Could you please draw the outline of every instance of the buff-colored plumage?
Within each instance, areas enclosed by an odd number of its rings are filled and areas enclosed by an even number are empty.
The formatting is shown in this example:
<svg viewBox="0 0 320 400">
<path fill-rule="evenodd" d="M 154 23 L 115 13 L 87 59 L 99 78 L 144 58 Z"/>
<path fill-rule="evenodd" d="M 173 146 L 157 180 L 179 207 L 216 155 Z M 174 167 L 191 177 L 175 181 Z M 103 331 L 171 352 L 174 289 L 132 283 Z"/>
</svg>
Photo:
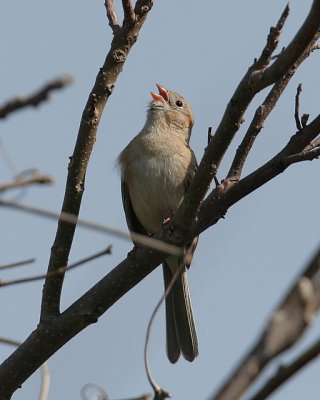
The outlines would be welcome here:
<svg viewBox="0 0 320 400">
<path fill-rule="evenodd" d="M 161 230 L 164 220 L 172 215 L 181 203 L 195 172 L 197 165 L 196 159 L 189 145 L 189 141 L 193 124 L 193 118 L 191 108 L 185 99 L 177 93 L 169 91 L 158 84 L 159 94 L 151 93 L 152 99 L 148 110 L 146 123 L 142 130 L 128 145 L 119 156 L 118 161 L 121 170 L 123 203 L 128 226 L 131 231 L 142 233 L 155 233 Z M 181 352 L 187 360 L 192 361 L 198 354 L 198 347 L 187 278 L 187 265 L 182 270 L 166 300 L 167 338 L 167 352 L 170 362 L 177 362 Z M 163 264 L 165 287 L 169 284 L 170 280 L 181 264 L 182 259 L 178 257 L 169 257 Z M 197 237 L 190 245 L 194 250 L 197 242 Z"/>
</svg>

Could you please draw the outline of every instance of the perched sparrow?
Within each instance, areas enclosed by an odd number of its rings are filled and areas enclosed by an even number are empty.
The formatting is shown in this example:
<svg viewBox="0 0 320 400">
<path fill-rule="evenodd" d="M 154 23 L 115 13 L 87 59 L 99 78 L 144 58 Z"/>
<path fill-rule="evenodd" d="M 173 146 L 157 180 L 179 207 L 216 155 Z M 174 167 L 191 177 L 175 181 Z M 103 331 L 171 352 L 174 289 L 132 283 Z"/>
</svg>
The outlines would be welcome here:
<svg viewBox="0 0 320 400">
<path fill-rule="evenodd" d="M 124 209 L 128 226 L 131 231 L 146 234 L 152 234 L 160 231 L 164 222 L 178 207 L 181 203 L 197 168 L 197 162 L 194 154 L 188 145 L 194 120 L 191 109 L 187 101 L 177 93 L 168 90 L 157 83 L 159 94 L 151 92 L 152 100 L 148 109 L 146 123 L 141 131 L 119 155 L 118 161 L 122 177 L 122 196 Z M 187 269 L 189 265 L 182 266 L 183 257 L 169 256 L 163 264 L 163 271 L 165 287 L 167 287 L 174 273 L 180 268 L 180 274 L 166 300 L 166 316 L 167 354 L 169 359 L 173 364 L 177 361 L 181 352 L 186 360 L 193 361 L 198 354 L 198 346 L 195 325 L 193 317 L 187 277 Z M 194 251 L 198 238 L 195 238 L 189 247 Z"/>
</svg>

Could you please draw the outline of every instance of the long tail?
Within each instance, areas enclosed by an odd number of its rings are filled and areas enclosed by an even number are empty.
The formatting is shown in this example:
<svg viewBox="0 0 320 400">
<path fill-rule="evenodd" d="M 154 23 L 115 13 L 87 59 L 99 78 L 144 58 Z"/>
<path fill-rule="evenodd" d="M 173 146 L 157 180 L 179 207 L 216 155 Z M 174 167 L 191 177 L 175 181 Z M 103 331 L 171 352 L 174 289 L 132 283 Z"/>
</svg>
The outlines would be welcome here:
<svg viewBox="0 0 320 400">
<path fill-rule="evenodd" d="M 186 267 L 183 267 L 172 288 L 166 299 L 166 323 L 167 345 L 167 354 L 170 362 L 175 363 L 178 359 L 181 353 L 186 360 L 193 361 L 198 354 L 198 344 L 194 319 L 193 315 L 188 283 Z M 176 257 L 169 257 L 163 265 L 163 270 L 165 289 L 169 285 L 174 273 L 179 267 L 179 263 L 180 259 Z"/>
</svg>

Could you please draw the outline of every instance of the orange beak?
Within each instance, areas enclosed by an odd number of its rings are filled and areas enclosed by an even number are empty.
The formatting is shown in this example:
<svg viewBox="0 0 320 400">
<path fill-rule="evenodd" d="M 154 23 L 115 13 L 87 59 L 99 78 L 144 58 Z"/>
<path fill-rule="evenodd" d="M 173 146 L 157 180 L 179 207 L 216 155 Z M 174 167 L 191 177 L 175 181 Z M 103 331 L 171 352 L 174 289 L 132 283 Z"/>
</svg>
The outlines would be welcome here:
<svg viewBox="0 0 320 400">
<path fill-rule="evenodd" d="M 164 87 L 159 84 L 156 84 L 158 88 L 159 92 L 159 94 L 152 92 L 151 93 L 152 98 L 154 102 L 159 101 L 163 102 L 164 103 L 169 101 L 168 91 Z"/>
</svg>

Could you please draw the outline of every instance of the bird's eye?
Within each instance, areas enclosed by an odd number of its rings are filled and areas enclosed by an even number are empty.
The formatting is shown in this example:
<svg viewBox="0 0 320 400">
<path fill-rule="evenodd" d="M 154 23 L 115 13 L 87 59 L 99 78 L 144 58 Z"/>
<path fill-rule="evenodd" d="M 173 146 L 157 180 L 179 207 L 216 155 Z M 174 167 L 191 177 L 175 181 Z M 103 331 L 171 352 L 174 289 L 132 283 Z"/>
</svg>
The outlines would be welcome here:
<svg viewBox="0 0 320 400">
<path fill-rule="evenodd" d="M 179 107 L 183 107 L 183 102 L 179 100 L 177 100 L 175 104 Z"/>
</svg>

